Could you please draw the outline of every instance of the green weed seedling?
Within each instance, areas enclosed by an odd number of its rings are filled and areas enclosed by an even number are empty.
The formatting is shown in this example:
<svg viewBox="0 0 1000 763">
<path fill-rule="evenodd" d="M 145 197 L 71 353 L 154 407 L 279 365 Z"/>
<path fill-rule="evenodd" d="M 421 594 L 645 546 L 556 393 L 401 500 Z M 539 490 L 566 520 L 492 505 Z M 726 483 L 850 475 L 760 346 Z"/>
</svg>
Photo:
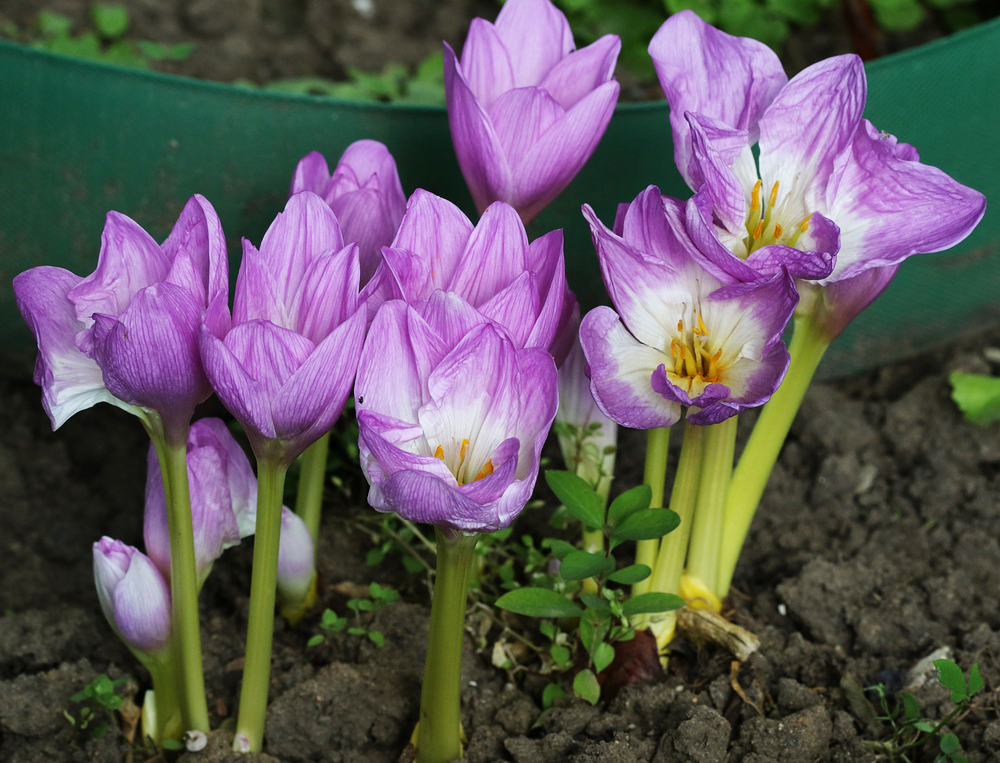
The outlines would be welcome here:
<svg viewBox="0 0 1000 763">
<path fill-rule="evenodd" d="M 930 740 L 937 740 L 938 750 L 933 763 L 968 763 L 957 734 L 944 729 L 969 708 L 973 696 L 983 688 L 984 683 L 977 664 L 973 664 L 967 678 L 955 663 L 947 659 L 939 659 L 934 661 L 939 682 L 951 692 L 951 700 L 955 706 L 944 718 L 938 721 L 922 716 L 917 700 L 908 692 L 900 692 L 900 702 L 891 708 L 884 685 L 880 684 L 868 688 L 878 696 L 881 713 L 875 720 L 888 724 L 893 732 L 891 738 L 885 741 L 872 741 L 867 744 L 876 752 L 886 755 L 890 760 L 911 763 L 910 753 Z"/>
<path fill-rule="evenodd" d="M 600 530 L 605 537 L 604 552 L 583 551 L 564 541 L 547 538 L 542 544 L 559 562 L 558 573 L 550 577 L 552 585 L 523 587 L 508 591 L 496 600 L 496 606 L 518 614 L 544 619 L 539 631 L 549 640 L 545 669 L 558 673 L 569 672 L 577 668 L 576 654 L 586 654 L 585 666 L 576 671 L 572 683 L 572 694 L 595 705 L 601 697 L 597 675 L 611 664 L 615 655 L 614 643 L 635 637 L 635 616 L 668 612 L 684 606 L 684 600 L 673 594 L 651 592 L 629 597 L 621 586 L 630 586 L 649 577 L 651 568 L 642 564 L 633 564 L 618 569 L 612 551 L 624 542 L 662 537 L 677 527 L 679 519 L 675 512 L 661 508 L 649 508 L 651 497 L 649 486 L 641 485 L 618 496 L 606 510 L 603 498 L 582 479 L 571 472 L 549 470 L 545 475 L 547 482 L 568 512 L 589 530 Z M 553 683 L 543 692 L 543 707 L 547 707 L 566 692 L 559 683 Z M 568 621 L 574 623 L 565 631 L 561 630 Z M 594 581 L 586 587 L 583 582 Z"/>
<path fill-rule="evenodd" d="M 1 30 L 4 36 L 24 41 L 37 48 L 78 58 L 140 69 L 149 69 L 154 61 L 180 61 L 189 57 L 194 47 L 192 43 L 165 44 L 151 41 L 132 41 L 124 38 L 130 22 L 124 5 L 97 3 L 91 6 L 91 28 L 73 35 L 71 18 L 45 8 L 39 11 L 35 28 L 20 31 L 12 24 L 8 24 Z"/>
<path fill-rule="evenodd" d="M 125 683 L 125 679 L 111 680 L 106 674 L 101 674 L 83 689 L 70 697 L 70 701 L 81 705 L 75 715 L 64 709 L 63 715 L 71 725 L 82 731 L 89 731 L 90 736 L 95 739 L 103 736 L 115 721 L 115 712 L 122 706 L 123 698 L 118 692 L 121 685 Z"/>
<path fill-rule="evenodd" d="M 399 599 L 399 594 L 397 590 L 372 582 L 369 587 L 370 598 L 360 599 L 350 599 L 347 603 L 348 608 L 354 613 L 355 625 L 350 625 L 347 617 L 340 616 L 331 609 L 325 609 L 321 617 L 320 628 L 330 634 L 345 632 L 355 636 L 365 636 L 378 647 L 384 646 L 385 641 L 383 632 L 368 629 L 361 625 L 361 617 L 364 612 L 375 613 Z M 307 643 L 310 648 L 326 642 L 326 635 L 319 633 L 311 637 Z"/>
<path fill-rule="evenodd" d="M 1000 377 L 964 373 L 955 371 L 948 377 L 952 388 L 952 398 L 968 421 L 984 426 L 1000 419 Z"/>
</svg>

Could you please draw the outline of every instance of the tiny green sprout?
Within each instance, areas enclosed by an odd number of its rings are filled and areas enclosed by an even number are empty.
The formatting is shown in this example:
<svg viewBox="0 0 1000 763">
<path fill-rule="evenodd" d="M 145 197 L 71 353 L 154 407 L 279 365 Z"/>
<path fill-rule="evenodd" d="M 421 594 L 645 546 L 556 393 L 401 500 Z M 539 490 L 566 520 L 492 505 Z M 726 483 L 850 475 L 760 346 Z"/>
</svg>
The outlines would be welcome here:
<svg viewBox="0 0 1000 763">
<path fill-rule="evenodd" d="M 114 713 L 123 705 L 123 698 L 118 692 L 125 679 L 112 680 L 106 674 L 101 674 L 81 690 L 70 697 L 70 701 L 82 705 L 76 716 L 65 710 L 62 713 L 69 723 L 80 730 L 87 730 L 92 738 L 100 738 L 106 733 L 111 724 L 115 722 Z"/>
<path fill-rule="evenodd" d="M 1000 419 L 1000 377 L 954 372 L 948 377 L 952 390 L 952 398 L 968 421 L 984 426 Z"/>
<path fill-rule="evenodd" d="M 868 688 L 877 696 L 881 712 L 875 719 L 889 725 L 892 735 L 889 740 L 868 742 L 869 747 L 876 752 L 887 755 L 890 760 L 911 763 L 909 753 L 932 739 L 936 739 L 939 752 L 934 759 L 935 763 L 969 763 L 963 752 L 959 738 L 953 731 L 944 731 L 945 727 L 968 709 L 974 696 L 983 688 L 984 682 L 977 663 L 972 665 L 967 678 L 958 665 L 947 659 L 936 659 L 933 663 L 937 672 L 938 681 L 951 692 L 951 700 L 955 706 L 945 717 L 938 721 L 923 716 L 916 698 L 908 692 L 901 692 L 896 706 L 891 708 L 885 686 L 879 684 Z"/>
<path fill-rule="evenodd" d="M 351 598 L 346 604 L 354 613 L 357 624 L 348 627 L 348 618 L 339 616 L 332 609 L 325 609 L 321 615 L 320 628 L 330 634 L 345 632 L 350 635 L 366 637 L 379 648 L 383 647 L 385 642 L 384 634 L 379 631 L 366 629 L 360 622 L 362 613 L 376 613 L 386 606 L 399 600 L 399 591 L 372 581 L 369 587 L 369 599 Z M 322 634 L 315 634 L 307 642 L 307 647 L 314 647 L 326 642 L 326 637 Z"/>
</svg>

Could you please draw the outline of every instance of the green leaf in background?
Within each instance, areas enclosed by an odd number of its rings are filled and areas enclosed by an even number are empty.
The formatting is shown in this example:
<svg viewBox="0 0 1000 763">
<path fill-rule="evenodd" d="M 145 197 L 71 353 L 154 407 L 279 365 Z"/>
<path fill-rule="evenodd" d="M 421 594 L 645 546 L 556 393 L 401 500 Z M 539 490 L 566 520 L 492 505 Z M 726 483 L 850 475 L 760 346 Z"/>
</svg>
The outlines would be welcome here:
<svg viewBox="0 0 1000 763">
<path fill-rule="evenodd" d="M 611 531 L 611 537 L 616 540 L 643 540 L 659 538 L 675 529 L 680 524 L 680 518 L 676 513 L 668 509 L 658 508 L 639 510 L 629 516 Z"/>
<path fill-rule="evenodd" d="M 575 474 L 567 471 L 547 470 L 545 474 L 546 482 L 566 508 L 568 512 L 587 527 L 593 529 L 600 529 L 604 523 L 604 514 L 603 499 L 590 486 L 587 482 Z"/>
<path fill-rule="evenodd" d="M 954 372 L 948 377 L 952 388 L 952 398 L 969 421 L 981 425 L 985 425 L 1000 419 L 1000 377 Z"/>
<path fill-rule="evenodd" d="M 601 642 L 594 650 L 592 656 L 594 664 L 595 670 L 600 673 L 613 662 L 615 654 L 613 646 L 607 642 Z"/>
<path fill-rule="evenodd" d="M 625 585 L 632 585 L 649 577 L 651 573 L 651 568 L 644 564 L 634 564 L 625 567 L 610 574 L 605 578 L 609 581 Z"/>
<path fill-rule="evenodd" d="M 968 695 L 970 698 L 981 690 L 984 686 L 984 680 L 981 675 L 978 663 L 974 663 L 970 671 L 968 681 Z"/>
<path fill-rule="evenodd" d="M 550 683 L 544 688 L 542 696 L 542 701 L 543 709 L 547 709 L 551 707 L 555 701 L 567 695 L 559 683 Z"/>
<path fill-rule="evenodd" d="M 588 702 L 592 705 L 596 705 L 600 698 L 600 686 L 594 673 L 589 669 L 583 669 L 574 677 L 573 686 L 574 695 Z"/>
<path fill-rule="evenodd" d="M 127 29 L 129 23 L 127 10 L 124 6 L 116 4 L 109 4 L 97 3 L 92 8 L 92 20 L 95 28 L 100 36 L 107 40 L 116 40 L 122 37 Z"/>
<path fill-rule="evenodd" d="M 878 25 L 889 32 L 904 32 L 913 30 L 922 22 L 925 16 L 925 8 L 916 0 L 870 0 L 870 5 L 875 15 Z"/>
<path fill-rule="evenodd" d="M 946 659 L 938 659 L 933 662 L 938 674 L 938 678 L 941 684 L 951 691 L 951 701 L 957 704 L 968 697 L 966 681 L 962 671 L 953 661 Z"/>
<path fill-rule="evenodd" d="M 579 617 L 583 612 L 578 606 L 568 599 L 552 590 L 536 588 L 520 588 L 506 593 L 496 600 L 495 604 L 501 608 L 519 614 L 534 617 Z"/>
<path fill-rule="evenodd" d="M 623 614 L 629 617 L 640 614 L 647 614 L 667 612 L 682 608 L 685 604 L 684 599 L 674 594 L 655 592 L 649 592 L 634 596 L 623 604 Z"/>
<path fill-rule="evenodd" d="M 615 560 L 600 554 L 578 550 L 574 550 L 562 559 L 559 570 L 560 577 L 568 581 L 583 580 L 601 575 L 614 570 Z"/>
<path fill-rule="evenodd" d="M 554 557 L 560 560 L 564 559 L 568 554 L 576 550 L 573 545 L 560 539 L 552 538 L 545 538 L 542 542 L 542 547 L 550 549 Z"/>
<path fill-rule="evenodd" d="M 612 502 L 608 511 L 608 521 L 613 527 L 637 511 L 649 508 L 651 499 L 651 489 L 649 485 L 639 485 L 617 496 Z"/>
<path fill-rule="evenodd" d="M 39 33 L 44 37 L 56 37 L 67 36 L 70 31 L 72 23 L 70 18 L 62 14 L 44 9 L 39 12 L 37 20 Z"/>
</svg>

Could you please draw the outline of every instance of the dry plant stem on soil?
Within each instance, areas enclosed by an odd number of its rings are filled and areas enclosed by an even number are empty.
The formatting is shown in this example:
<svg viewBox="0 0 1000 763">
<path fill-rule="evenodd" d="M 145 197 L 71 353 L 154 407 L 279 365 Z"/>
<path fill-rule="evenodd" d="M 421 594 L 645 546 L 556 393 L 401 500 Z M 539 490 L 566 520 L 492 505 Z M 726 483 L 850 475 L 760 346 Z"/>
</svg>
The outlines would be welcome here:
<svg viewBox="0 0 1000 763">
<path fill-rule="evenodd" d="M 258 459 L 258 497 L 245 662 L 235 737 L 232 748 L 238 752 L 261 752 L 269 686 L 281 521 L 282 494 L 287 467 L 276 458 Z"/>
<path fill-rule="evenodd" d="M 325 484 L 326 470 L 329 448 L 330 432 L 327 432 L 306 449 L 299 460 L 301 468 L 299 478 L 296 506 L 296 512 L 306 525 L 312 538 L 315 547 L 318 543 L 318 539 L 323 492 Z"/>
<path fill-rule="evenodd" d="M 650 509 L 663 507 L 664 492 L 670 431 L 669 427 L 649 429 L 647 436 L 647 441 L 644 477 L 644 484 L 650 485 L 651 493 Z M 659 539 L 637 541 L 635 560 L 635 564 L 644 564 L 652 569 L 655 563 L 660 543 Z M 633 596 L 650 591 L 651 578 L 647 578 L 633 585 L 632 592 Z"/>
<path fill-rule="evenodd" d="M 764 405 L 732 476 L 725 511 L 725 524 L 723 530 L 718 591 L 723 598 L 727 595 L 741 550 L 762 495 L 793 421 L 830 341 L 819 328 L 820 322 L 810 315 L 795 315 L 793 336 L 789 345 L 790 365 L 784 380 L 769 402 Z"/>
<path fill-rule="evenodd" d="M 198 588 L 187 465 L 187 428 L 171 437 L 166 436 L 158 414 L 147 413 L 143 423 L 154 445 L 161 471 L 168 510 L 171 562 L 171 587 L 174 663 L 177 667 L 183 730 L 209 731 L 209 723 L 203 673 L 198 604 Z"/>
<path fill-rule="evenodd" d="M 419 725 L 417 736 L 417 763 L 443 763 L 462 757 L 460 698 L 462 650 L 468 583 L 479 534 L 466 534 L 438 527 L 436 531 L 437 560 L 421 700 Z"/>
</svg>

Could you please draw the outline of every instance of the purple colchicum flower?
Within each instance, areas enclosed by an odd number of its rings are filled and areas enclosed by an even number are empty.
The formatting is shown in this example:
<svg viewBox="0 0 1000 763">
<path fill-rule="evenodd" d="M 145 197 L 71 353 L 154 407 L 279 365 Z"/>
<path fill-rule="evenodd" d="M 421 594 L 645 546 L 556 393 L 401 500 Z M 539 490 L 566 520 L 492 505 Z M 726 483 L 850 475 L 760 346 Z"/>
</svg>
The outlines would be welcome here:
<svg viewBox="0 0 1000 763">
<path fill-rule="evenodd" d="M 171 632 L 171 600 L 169 586 L 150 559 L 133 547 L 107 537 L 93 544 L 94 577 L 100 604 L 110 625 L 128 647 L 142 657 L 152 658 L 161 656 L 168 648 Z"/>
<path fill-rule="evenodd" d="M 527 223 L 567 186 L 593 153 L 611 118 L 620 87 L 612 77 L 621 45 L 619 37 L 610 34 L 577 51 L 566 17 L 548 0 L 507 0 L 493 24 L 479 18 L 472 20 L 460 63 L 451 47 L 445 42 L 444 69 L 449 122 L 458 161 L 479 212 L 498 199 L 510 203 Z"/>
<path fill-rule="evenodd" d="M 357 244 L 345 247 L 336 217 L 324 200 L 309 191 L 295 194 L 265 234 L 260 251 L 244 240 L 244 256 L 237 282 L 231 329 L 224 297 L 216 300 L 209 308 L 201 332 L 201 346 L 205 369 L 219 398 L 245 427 L 257 457 L 274 456 L 287 464 L 333 425 L 350 391 L 364 339 L 366 308 L 358 299 L 359 271 Z"/>
<path fill-rule="evenodd" d="M 529 500 L 537 475 L 541 448 L 557 408 L 556 366 L 544 348 L 517 349 L 504 331 L 491 322 L 475 322 L 477 314 L 456 295 L 438 292 L 438 298 L 415 308 L 397 300 L 384 304 L 374 319 L 362 357 L 355 391 L 362 467 L 371 487 L 368 500 L 375 509 L 451 530 L 473 533 L 494 531 L 508 526 Z"/>
<path fill-rule="evenodd" d="M 225 240 L 217 215 L 207 200 L 197 194 L 187 203 L 168 238 L 160 246 L 133 220 L 117 212 L 108 212 L 97 269 L 85 279 L 56 267 L 37 267 L 20 274 L 13 281 L 19 309 L 35 335 L 39 349 L 34 379 L 43 389 L 43 403 L 55 429 L 73 415 L 100 402 L 109 402 L 132 412 L 155 411 L 162 417 L 166 431 L 175 437 L 186 427 L 196 404 L 212 393 L 198 354 L 198 324 L 208 304 L 228 290 L 228 268 Z"/>
<path fill-rule="evenodd" d="M 962 240 L 975 227 L 985 210 L 985 198 L 937 169 L 920 163 L 915 149 L 878 130 L 862 117 L 867 95 L 864 67 L 856 55 L 844 55 L 820 61 L 788 81 L 775 54 L 761 42 L 727 35 L 703 22 L 690 10 L 670 16 L 648 46 L 669 105 L 677 166 L 696 195 L 687 204 L 685 219 L 689 233 L 716 276 L 751 281 L 785 266 L 792 275 L 821 285 L 846 284 L 832 310 L 860 311 L 886 286 L 894 268 L 913 253 L 944 250 Z M 855 314 L 829 315 L 831 340 Z M 755 161 L 750 147 L 759 145 L 759 160 Z M 867 272 L 883 268 L 879 276 Z"/>
<path fill-rule="evenodd" d="M 586 314 L 579 335 L 589 366 L 593 396 L 604 413 L 623 426 L 644 429 L 668 426 L 679 420 L 681 406 L 689 407 L 688 420 L 693 424 L 714 424 L 767 401 L 781 382 L 790 359 L 780 337 L 798 302 L 794 282 L 784 270 L 750 284 L 721 280 L 701 267 L 699 253 L 683 232 L 681 204 L 649 186 L 620 217 L 621 236 L 606 228 L 588 206 L 584 208 L 600 259 L 604 280 L 616 310 L 601 306 Z"/>
<path fill-rule="evenodd" d="M 278 563 L 277 584 L 278 594 L 281 600 L 293 606 L 302 602 L 308 598 L 315 572 L 314 555 L 314 545 L 308 527 L 299 516 L 284 506 L 282 510 Z"/>
<path fill-rule="evenodd" d="M 529 243 L 523 224 L 513 208 L 504 202 L 492 203 L 475 226 L 454 204 L 419 188 L 412 196 L 393 244 L 383 249 L 383 264 L 373 280 L 369 306 L 374 306 L 387 299 L 402 299 L 411 304 L 426 300 L 438 289 L 455 293 L 486 318 L 503 326 L 517 347 L 543 347 L 550 350 L 560 363 L 568 351 L 570 338 L 564 328 L 576 309 L 576 300 L 566 283 L 561 230 L 551 232 Z"/>
<path fill-rule="evenodd" d="M 334 212 L 340 224 L 345 242 L 358 243 L 360 252 L 361 285 L 366 284 L 371 278 L 380 260 L 380 249 L 391 242 L 397 230 L 406 206 L 406 197 L 403 191 L 394 159 L 384 144 L 373 140 L 359 140 L 347 147 L 331 175 L 326 159 L 318 152 L 311 152 L 298 162 L 291 184 L 291 194 L 309 190 L 322 197 Z"/>
<path fill-rule="evenodd" d="M 255 526 L 257 483 L 247 456 L 220 418 L 196 420 L 191 426 L 187 442 L 187 458 L 196 565 L 199 584 L 204 582 L 214 562 L 224 550 L 238 544 L 241 539 L 253 534 Z M 147 460 L 148 465 L 145 496 L 144 541 L 147 554 L 166 579 L 170 577 L 170 543 L 164 487 L 155 449 L 150 447 Z"/>
</svg>

